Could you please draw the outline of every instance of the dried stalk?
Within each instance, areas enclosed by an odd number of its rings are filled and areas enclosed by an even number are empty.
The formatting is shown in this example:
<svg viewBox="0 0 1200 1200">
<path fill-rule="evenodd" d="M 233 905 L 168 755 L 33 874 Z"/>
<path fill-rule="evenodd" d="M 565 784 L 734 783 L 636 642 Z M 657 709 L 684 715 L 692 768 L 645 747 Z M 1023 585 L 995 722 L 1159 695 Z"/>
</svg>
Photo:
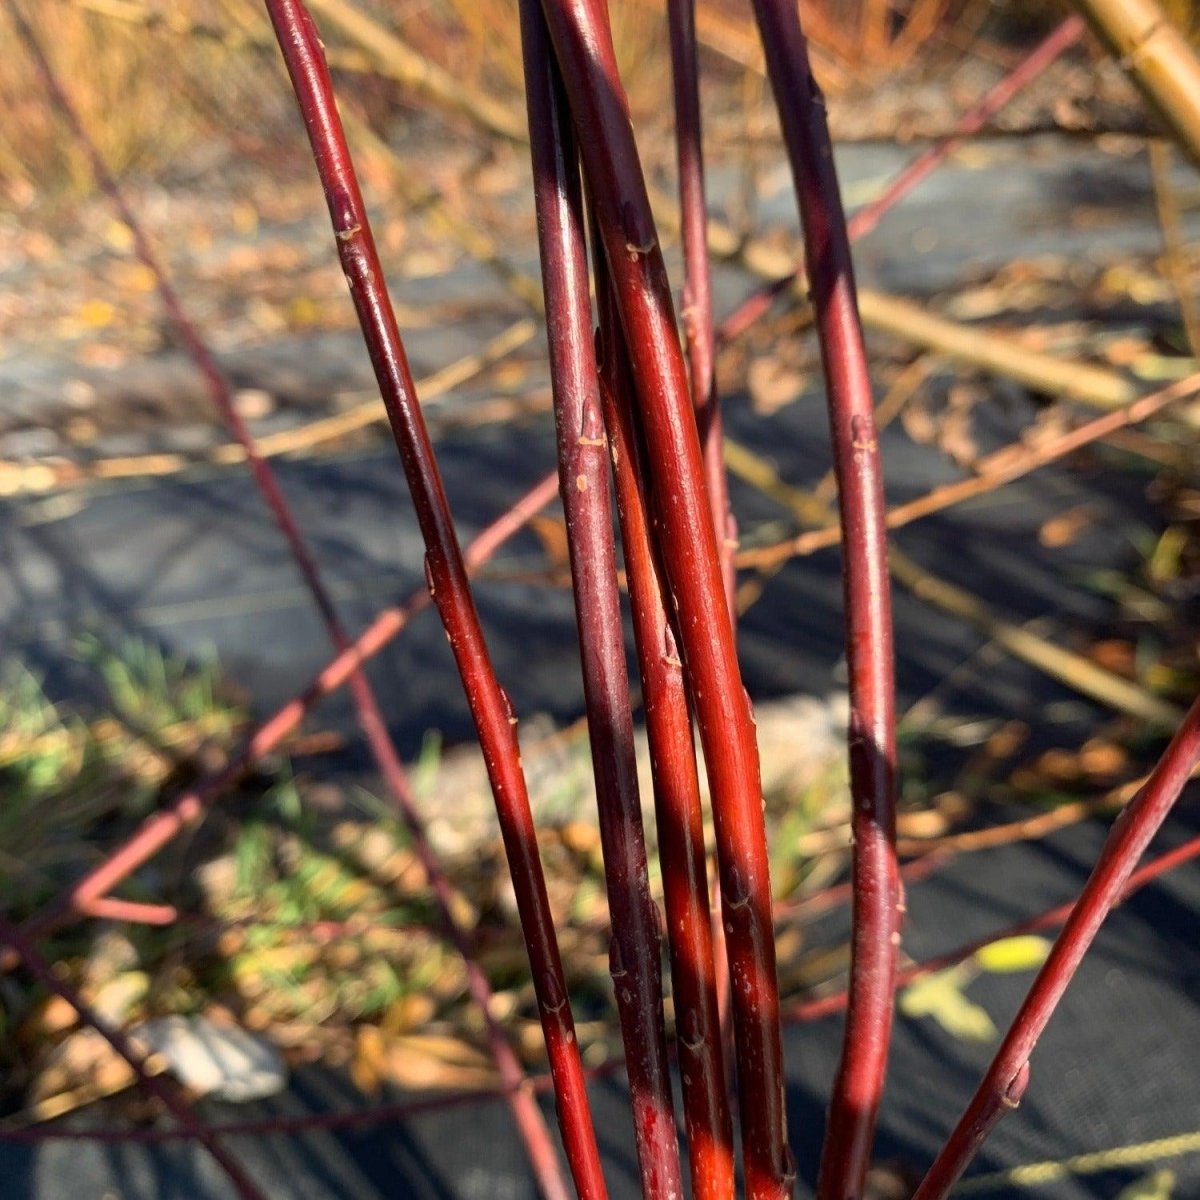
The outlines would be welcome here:
<svg viewBox="0 0 1200 1200">
<path fill-rule="evenodd" d="M 369 56 L 384 68 L 391 77 L 421 93 L 440 106 L 467 116 L 485 131 L 512 141 L 523 142 L 526 134 L 518 114 L 485 93 L 469 88 L 466 84 L 409 46 L 392 31 L 346 0 L 312 0 L 313 6 Z"/>
<path fill-rule="evenodd" d="M 884 1083 L 892 1022 L 901 910 L 895 843 L 895 750 L 894 661 L 882 473 L 862 328 L 857 313 L 853 269 L 823 100 L 813 78 L 795 4 L 781 0 L 756 0 L 754 6 L 791 165 L 804 231 L 807 266 L 825 372 L 832 445 L 843 533 L 843 580 L 850 704 L 849 743 L 854 895 L 849 999 L 841 1060 L 832 1092 L 817 1194 L 826 1200 L 862 1194 Z"/>
<path fill-rule="evenodd" d="M 119 479 L 160 477 L 206 466 L 225 466 L 246 463 L 248 455 L 243 444 L 234 440 L 195 455 L 161 453 L 101 459 L 82 464 L 26 463 L 0 459 L 0 496 L 35 494 Z M 369 400 L 363 400 L 345 411 L 254 439 L 257 453 L 263 459 L 300 454 L 386 420 L 386 413 L 374 391 Z M 478 351 L 465 355 L 417 381 L 416 386 L 426 407 L 471 379 L 504 360 L 532 339 L 537 330 L 533 321 L 523 318 L 513 323 Z"/>
<path fill-rule="evenodd" d="M 404 467 L 426 549 L 425 568 L 429 589 L 447 631 L 487 763 L 533 976 L 547 1046 L 556 1079 L 560 1126 L 577 1186 L 586 1195 L 603 1196 L 604 1186 L 582 1075 L 581 1062 L 518 749 L 513 712 L 492 668 L 439 472 L 418 402 L 358 183 L 346 145 L 316 27 L 301 0 L 265 0 L 297 96 L 332 219 L 336 242 Z"/>
<path fill-rule="evenodd" d="M 789 1195 L 794 1174 L 787 1142 L 768 862 L 757 751 L 749 702 L 742 686 L 704 482 L 702 459 L 668 284 L 602 0 L 546 0 L 546 15 L 580 140 L 581 153 L 627 342 L 647 447 L 658 544 L 671 593 L 712 792 L 733 997 L 747 1194 L 755 1200 Z"/>
<path fill-rule="evenodd" d="M 460 81 L 406 43 L 396 34 L 344 0 L 316 0 L 347 37 L 362 49 L 333 46 L 326 49 L 327 62 L 336 69 L 385 77 L 420 94 L 438 108 L 466 117 L 485 133 L 518 142 L 525 139 L 524 129 L 514 112 L 486 94 L 465 89 Z M 228 28 L 191 20 L 178 12 L 153 10 L 133 0 L 71 0 L 76 6 L 106 18 L 158 32 L 215 43 L 232 51 L 275 51 L 274 38 L 250 28 Z"/>
<path fill-rule="evenodd" d="M 601 248 L 596 246 L 597 290 L 601 324 L 601 392 L 611 449 L 650 754 L 673 983 L 673 997 L 693 1193 L 700 1200 L 731 1200 L 734 1193 L 732 1127 L 726 1092 L 725 1044 L 721 986 L 728 977 L 719 973 L 714 925 L 710 912 L 703 820 L 691 717 L 677 632 L 666 601 L 667 584 L 652 539 L 648 482 L 637 427 L 627 351 Z"/>
<path fill-rule="evenodd" d="M 1172 152 L 1170 143 L 1152 139 L 1147 148 L 1164 251 L 1165 271 L 1176 293 L 1182 322 L 1189 349 L 1193 357 L 1200 355 L 1200 309 L 1188 266 L 1182 214 L 1176 190 L 1171 179 Z"/>
<path fill-rule="evenodd" d="M 1175 728 L 1182 714 L 1174 705 L 1157 697 L 1143 687 L 996 615 L 991 608 L 970 592 L 932 574 L 895 546 L 888 557 L 892 576 L 921 599 L 950 614 L 966 620 L 1013 655 L 1072 688 L 1108 706 L 1168 730 Z M 802 524 L 821 524 L 824 528 L 788 541 L 791 553 L 810 553 L 831 538 L 832 511 L 808 492 L 783 482 L 770 464 L 740 446 L 737 455 L 728 457 L 731 467 L 742 477 L 777 502 L 791 509 Z M 762 565 L 750 550 L 739 553 L 738 564 Z M 763 559 L 768 563 L 777 559 L 776 549 L 768 547 Z"/>
<path fill-rule="evenodd" d="M 888 509 L 885 519 L 888 529 L 897 529 L 962 502 L 986 494 L 1112 434 L 1150 419 L 1171 405 L 1200 394 L 1200 373 L 1137 399 L 1119 409 L 1082 424 L 1061 435 L 1032 444 L 1020 439 L 986 456 L 977 464 L 978 474 L 935 488 L 923 495 Z M 739 567 L 774 567 L 789 557 L 806 555 L 841 542 L 841 525 L 821 517 L 816 498 L 796 489 L 795 495 L 783 500 L 805 521 L 822 523 L 823 527 L 768 546 L 756 547 L 739 552 L 736 562 Z M 744 479 L 756 479 L 773 490 L 780 481 L 772 469 L 769 478 L 763 473 L 764 462 L 737 444 L 727 444 L 726 457 Z"/>
<path fill-rule="evenodd" d="M 1142 790 L 1127 806 L 1111 830 L 1093 872 L 1072 909 L 1065 926 L 968 1107 L 918 1189 L 913 1200 L 939 1200 L 946 1196 L 973 1158 L 980 1144 L 999 1120 L 1019 1103 L 1028 1081 L 1030 1055 L 1109 911 L 1117 904 L 1140 858 L 1173 806 L 1200 757 L 1200 699 L 1193 706 Z"/>
<path fill-rule="evenodd" d="M 1144 721 L 1159 730 L 1172 730 L 1178 725 L 1181 714 L 1176 706 L 1154 695 L 1135 682 L 1125 679 L 1091 661 L 998 616 L 972 593 L 930 573 L 894 548 L 891 555 L 892 576 L 919 598 L 969 622 L 1011 654 L 1095 701 Z"/>
<path fill-rule="evenodd" d="M 611 925 L 610 964 L 626 1055 L 636 1145 L 644 1194 L 649 1200 L 679 1196 L 681 1181 L 663 1020 L 659 915 L 650 891 L 633 734 L 610 499 L 606 442 L 593 346 L 582 194 L 575 139 L 538 0 L 521 0 L 520 13 L 535 197 L 557 435 L 560 487 L 565 517 Z"/>
<path fill-rule="evenodd" d="M 1075 4 L 1083 13 L 1094 30 L 1195 162 L 1200 162 L 1200 64 L 1184 33 L 1170 20 L 1157 0 L 1075 0 Z"/>
<path fill-rule="evenodd" d="M 1113 408 L 1130 402 L 1138 395 L 1136 385 L 1116 372 L 1084 363 L 1068 361 L 1027 348 L 1015 339 L 948 320 L 933 313 L 920 304 L 865 288 L 859 299 L 863 318 L 872 328 L 1025 385 L 1033 391 L 1044 392 L 1099 408 Z"/>
</svg>

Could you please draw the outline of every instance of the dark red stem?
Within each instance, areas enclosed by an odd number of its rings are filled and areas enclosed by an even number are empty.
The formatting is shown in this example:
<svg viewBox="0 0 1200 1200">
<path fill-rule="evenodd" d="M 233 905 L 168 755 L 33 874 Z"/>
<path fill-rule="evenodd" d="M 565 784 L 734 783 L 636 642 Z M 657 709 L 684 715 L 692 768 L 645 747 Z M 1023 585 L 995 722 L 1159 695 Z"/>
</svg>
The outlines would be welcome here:
<svg viewBox="0 0 1200 1200">
<path fill-rule="evenodd" d="M 596 246 L 596 291 L 600 311 L 601 389 L 616 484 L 624 556 L 639 664 L 652 774 L 671 963 L 676 1030 L 693 1192 L 698 1200 L 732 1200 L 734 1186 L 734 1165 L 719 989 L 707 879 L 707 861 L 692 722 L 677 634 L 665 598 L 665 579 L 652 540 L 643 451 L 636 424 L 627 352 L 601 248 Z"/>
<path fill-rule="evenodd" d="M 849 999 L 841 1059 L 830 1102 L 818 1190 L 819 1200 L 844 1200 L 862 1195 L 887 1068 L 900 931 L 900 896 L 895 841 L 895 738 L 893 645 L 882 470 L 874 420 L 873 401 L 846 228 L 823 100 L 812 74 L 794 0 L 755 0 L 755 10 L 789 155 L 803 224 L 807 266 L 824 367 L 843 539 L 843 576 L 850 703 L 849 742 L 854 894 Z"/>
<path fill-rule="evenodd" d="M 1018 1102 L 1028 1079 L 1029 1058 L 1106 916 L 1122 897 L 1135 867 L 1178 798 L 1200 759 L 1200 698 L 1193 705 L 1150 777 L 1114 823 L 1096 864 L 1048 958 L 1045 962 L 967 1109 L 919 1187 L 913 1200 L 940 1200 L 948 1194 L 994 1126 Z"/>
<path fill-rule="evenodd" d="M 731 619 L 736 621 L 734 555 L 737 548 L 737 531 L 729 500 L 727 475 L 723 457 L 722 418 L 716 384 L 713 303 L 708 247 L 707 212 L 695 28 L 695 0 L 668 0 L 668 20 L 674 88 L 675 134 L 679 180 L 684 277 L 682 312 L 692 397 L 696 410 L 711 512 Z"/>
<path fill-rule="evenodd" d="M 425 566 L 428 585 L 448 635 L 482 747 L 496 803 L 549 1054 L 556 1081 L 560 1126 L 578 1188 L 588 1196 L 605 1194 L 568 997 L 517 744 L 515 714 L 495 676 L 476 611 L 450 511 L 387 290 L 364 203 L 347 146 L 316 26 L 301 0 L 265 0 L 296 93 L 330 211 L 337 247 L 403 465 L 426 548 Z"/>
<path fill-rule="evenodd" d="M 625 1050 L 642 1187 L 647 1200 L 680 1196 L 681 1179 L 663 1020 L 659 914 L 650 892 L 640 801 L 612 521 L 607 449 L 594 353 L 582 195 L 575 138 L 538 0 L 521 0 L 520 12 L 535 199 L 557 435 L 561 495 L 564 508 L 611 925 L 610 964 Z"/>
<path fill-rule="evenodd" d="M 655 535 L 668 582 L 710 782 L 720 868 L 735 1023 L 747 1196 L 757 1200 L 790 1195 L 794 1174 L 786 1137 L 784 1089 L 767 848 L 753 718 L 740 676 L 706 490 L 699 442 L 665 269 L 616 64 L 604 0 L 545 0 L 544 7 L 579 137 L 582 158 L 627 343 L 647 449 Z"/>
<path fill-rule="evenodd" d="M 227 1174 L 241 1200 L 265 1200 L 265 1195 L 248 1177 L 239 1163 L 224 1148 L 213 1131 L 202 1124 L 190 1107 L 175 1089 L 147 1070 L 144 1056 L 123 1033 L 112 1027 L 79 996 L 75 989 L 65 982 L 24 933 L 6 918 L 0 915 L 0 943 L 12 947 L 30 974 L 49 991 L 67 1001 L 85 1024 L 95 1029 L 134 1072 L 140 1086 L 148 1095 L 157 1099 L 180 1124 L 189 1136 L 202 1144 Z"/>
</svg>

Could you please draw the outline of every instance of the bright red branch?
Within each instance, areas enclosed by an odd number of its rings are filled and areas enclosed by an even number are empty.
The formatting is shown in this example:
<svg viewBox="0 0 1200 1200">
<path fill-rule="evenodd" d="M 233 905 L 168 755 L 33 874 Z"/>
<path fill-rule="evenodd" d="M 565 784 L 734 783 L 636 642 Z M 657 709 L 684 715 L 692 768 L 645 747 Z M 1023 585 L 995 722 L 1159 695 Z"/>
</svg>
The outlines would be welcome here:
<svg viewBox="0 0 1200 1200">
<path fill-rule="evenodd" d="M 665 269 L 616 62 L 604 0 L 545 0 L 544 7 L 579 137 L 581 155 L 627 344 L 646 444 L 656 540 L 666 574 L 710 782 L 721 879 L 736 1036 L 746 1191 L 751 1200 L 773 1200 L 791 1193 L 794 1172 L 787 1140 L 768 860 L 757 749 L 750 705 L 741 681 L 709 507 L 697 429 Z"/>
<path fill-rule="evenodd" d="M 650 890 L 638 781 L 612 519 L 607 448 L 593 345 L 583 204 L 576 143 L 538 0 L 522 0 L 520 11 L 535 198 L 557 436 L 561 494 L 565 516 L 611 926 L 610 965 L 627 1064 L 635 1138 L 644 1194 L 648 1200 L 669 1200 L 682 1192 L 663 1016 L 659 914 Z"/>
</svg>

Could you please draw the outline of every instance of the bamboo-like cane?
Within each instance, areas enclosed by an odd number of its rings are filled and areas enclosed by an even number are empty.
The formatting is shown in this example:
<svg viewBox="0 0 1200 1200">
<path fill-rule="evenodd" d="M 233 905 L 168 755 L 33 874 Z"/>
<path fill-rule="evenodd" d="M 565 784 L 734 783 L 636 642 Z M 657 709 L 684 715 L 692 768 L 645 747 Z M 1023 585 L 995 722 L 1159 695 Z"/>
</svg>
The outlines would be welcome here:
<svg viewBox="0 0 1200 1200">
<path fill-rule="evenodd" d="M 1076 6 L 1194 161 L 1200 164 L 1200 62 L 1183 32 L 1173 23 L 1157 0 L 1074 0 Z"/>
</svg>

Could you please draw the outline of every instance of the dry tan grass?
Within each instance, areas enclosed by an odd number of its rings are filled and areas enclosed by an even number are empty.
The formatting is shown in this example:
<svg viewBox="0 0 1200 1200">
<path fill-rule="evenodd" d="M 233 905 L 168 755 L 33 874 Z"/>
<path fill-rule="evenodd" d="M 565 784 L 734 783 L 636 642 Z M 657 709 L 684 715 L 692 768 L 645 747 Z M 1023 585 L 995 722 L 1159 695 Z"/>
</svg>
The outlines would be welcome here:
<svg viewBox="0 0 1200 1200">
<path fill-rule="evenodd" d="M 281 109 L 269 90 L 271 75 L 223 39 L 212 36 L 181 37 L 169 27 L 173 21 L 227 34 L 236 43 L 253 9 L 238 0 L 43 0 L 24 7 L 79 113 L 111 167 L 120 174 L 133 172 L 154 176 L 165 170 L 188 145 L 219 131 L 236 136 L 261 120 L 261 112 Z M 93 181 L 83 152 L 65 132 L 45 95 L 32 64 L 22 52 L 0 55 L 0 102 L 6 114 L 0 125 L 0 177 L 21 192 L 86 192 Z M 0 42 L 12 48 L 19 44 L 6 18 L 0 12 Z"/>
</svg>

